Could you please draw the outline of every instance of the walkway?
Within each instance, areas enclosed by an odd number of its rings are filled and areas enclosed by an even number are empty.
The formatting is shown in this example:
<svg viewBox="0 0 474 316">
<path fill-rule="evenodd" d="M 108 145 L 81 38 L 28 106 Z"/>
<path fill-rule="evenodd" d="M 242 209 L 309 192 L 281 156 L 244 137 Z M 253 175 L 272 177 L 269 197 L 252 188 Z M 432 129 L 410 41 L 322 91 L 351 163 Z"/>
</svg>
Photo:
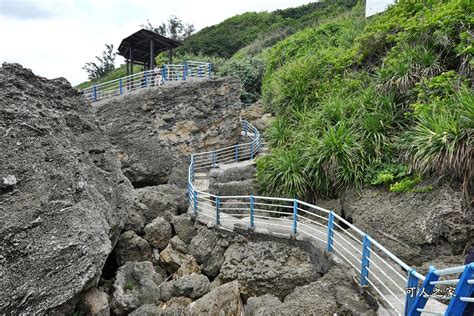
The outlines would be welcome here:
<svg viewBox="0 0 474 316">
<path fill-rule="evenodd" d="M 262 145 L 259 132 L 247 122 L 243 122 L 243 134 L 250 138 L 251 142 L 209 152 L 193 155 L 189 169 L 189 179 L 188 188 L 191 205 L 190 211 L 197 215 L 197 220 L 205 224 L 218 225 L 223 229 L 233 230 L 235 225 L 246 226 L 259 232 L 289 236 L 302 240 L 308 240 L 321 249 L 333 252 L 337 257 L 355 270 L 360 283 L 379 297 L 386 309 L 379 309 L 379 315 L 419 315 L 421 311 L 430 311 L 429 315 L 435 314 L 444 315 L 447 306 L 432 298 L 424 302 L 417 296 L 415 290 L 413 295 L 407 294 L 407 286 L 418 288 L 420 282 L 432 281 L 417 273 L 410 267 L 366 234 L 331 211 L 294 199 L 254 196 L 217 196 L 209 192 L 209 173 L 211 168 L 245 165 L 257 155 Z M 414 304 L 418 307 L 409 314 L 409 308 Z M 429 292 L 428 285 L 423 283 L 423 288 Z M 461 271 L 468 269 L 463 266 L 456 269 Z"/>
</svg>

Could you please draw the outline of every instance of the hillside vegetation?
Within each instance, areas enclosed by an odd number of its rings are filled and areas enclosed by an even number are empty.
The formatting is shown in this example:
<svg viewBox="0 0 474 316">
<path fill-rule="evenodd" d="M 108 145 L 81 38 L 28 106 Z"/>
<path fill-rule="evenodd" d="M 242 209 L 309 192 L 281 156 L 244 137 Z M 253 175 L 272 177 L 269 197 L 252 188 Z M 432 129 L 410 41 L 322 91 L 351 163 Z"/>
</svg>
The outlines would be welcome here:
<svg viewBox="0 0 474 316">
<path fill-rule="evenodd" d="M 258 160 L 258 179 L 263 193 L 313 200 L 322 196 L 335 197 L 342 189 L 365 184 L 388 184 L 392 192 L 428 191 L 431 187 L 416 187 L 423 177 L 438 174 L 462 180 L 466 188 L 472 176 L 474 112 L 473 77 L 473 9 L 469 0 L 447 1 L 400 1 L 386 12 L 369 19 L 364 18 L 362 5 L 323 24 L 300 31 L 278 43 L 265 54 L 266 72 L 263 87 L 264 101 L 277 115 L 277 119 L 266 134 L 273 153 Z"/>
</svg>

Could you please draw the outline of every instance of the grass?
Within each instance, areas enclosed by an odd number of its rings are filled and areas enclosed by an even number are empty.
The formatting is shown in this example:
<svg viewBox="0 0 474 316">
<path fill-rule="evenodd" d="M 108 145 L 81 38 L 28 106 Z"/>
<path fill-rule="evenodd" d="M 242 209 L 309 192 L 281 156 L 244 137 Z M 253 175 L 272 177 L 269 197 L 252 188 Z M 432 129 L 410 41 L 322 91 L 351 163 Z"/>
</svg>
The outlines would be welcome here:
<svg viewBox="0 0 474 316">
<path fill-rule="evenodd" d="M 429 192 L 433 187 L 416 187 L 422 177 L 434 174 L 460 179 L 467 185 L 472 179 L 474 113 L 473 72 L 473 41 L 466 34 L 472 34 L 473 22 L 468 0 L 446 2 L 426 1 L 422 4 L 412 1 L 400 1 L 386 12 L 366 20 L 360 6 L 316 26 L 299 31 L 276 44 L 264 54 L 266 69 L 262 90 L 265 104 L 277 114 L 276 120 L 266 133 L 267 140 L 273 151 L 258 164 L 258 180 L 263 193 L 303 197 L 310 201 L 325 196 L 334 197 L 349 187 L 359 187 L 365 184 L 388 185 L 392 192 Z"/>
</svg>

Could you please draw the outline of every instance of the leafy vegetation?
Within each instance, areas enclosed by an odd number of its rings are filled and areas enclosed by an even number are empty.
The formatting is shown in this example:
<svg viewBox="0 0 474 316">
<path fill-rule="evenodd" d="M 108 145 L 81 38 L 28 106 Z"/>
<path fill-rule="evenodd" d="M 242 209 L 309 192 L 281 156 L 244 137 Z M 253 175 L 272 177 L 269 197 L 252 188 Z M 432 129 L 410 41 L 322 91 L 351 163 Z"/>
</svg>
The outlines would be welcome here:
<svg viewBox="0 0 474 316">
<path fill-rule="evenodd" d="M 102 56 L 95 56 L 97 62 L 90 62 L 86 63 L 83 69 L 88 73 L 89 79 L 97 79 L 102 77 L 106 75 L 115 69 L 114 63 L 116 55 L 114 52 L 113 44 L 105 44 L 106 48 L 102 53 Z"/>
<path fill-rule="evenodd" d="M 461 179 L 467 185 L 472 177 L 474 110 L 473 77 L 473 19 L 471 3 L 467 0 L 422 2 L 401 0 L 386 12 L 370 19 L 364 19 L 362 4 L 323 23 L 302 30 L 279 42 L 264 54 L 266 68 L 262 91 L 265 102 L 277 115 L 277 119 L 265 134 L 273 153 L 260 159 L 258 166 L 258 182 L 263 193 L 299 197 L 310 201 L 322 196 L 335 196 L 343 189 L 354 186 L 389 184 L 392 192 L 429 192 L 431 186 L 415 187 L 421 180 L 422 175 L 440 174 Z"/>
<path fill-rule="evenodd" d="M 287 36 L 302 28 L 312 25 L 321 19 L 336 15 L 354 5 L 356 1 L 352 0 L 337 0 L 311 3 L 299 7 L 280 10 L 272 12 L 249 12 L 239 15 L 234 16 L 216 25 L 205 28 L 190 36 L 184 41 L 183 46 L 177 50 L 183 52 L 197 55 L 200 54 L 212 56 L 214 55 L 226 58 L 230 58 L 239 50 L 249 45 L 254 45 L 253 52 L 260 52 L 263 47 L 268 47 Z M 279 34 L 275 36 L 271 34 Z M 252 51 L 252 47 L 248 50 Z"/>
</svg>

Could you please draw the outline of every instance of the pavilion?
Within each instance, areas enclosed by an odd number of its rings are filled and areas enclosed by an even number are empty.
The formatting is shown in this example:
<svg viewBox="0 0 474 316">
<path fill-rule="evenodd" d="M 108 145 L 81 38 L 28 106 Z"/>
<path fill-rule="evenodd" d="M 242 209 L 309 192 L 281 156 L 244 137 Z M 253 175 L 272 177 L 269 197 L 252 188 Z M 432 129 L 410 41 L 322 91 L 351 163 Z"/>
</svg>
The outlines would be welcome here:
<svg viewBox="0 0 474 316">
<path fill-rule="evenodd" d="M 143 65 L 146 69 L 153 69 L 155 65 L 155 59 L 158 54 L 164 51 L 168 51 L 169 64 L 172 64 L 173 49 L 181 45 L 181 43 L 169 38 L 160 35 L 154 32 L 144 29 L 138 31 L 127 37 L 122 40 L 118 49 L 118 54 L 122 56 L 126 59 L 127 69 L 127 75 L 133 74 L 133 64 Z"/>
</svg>

